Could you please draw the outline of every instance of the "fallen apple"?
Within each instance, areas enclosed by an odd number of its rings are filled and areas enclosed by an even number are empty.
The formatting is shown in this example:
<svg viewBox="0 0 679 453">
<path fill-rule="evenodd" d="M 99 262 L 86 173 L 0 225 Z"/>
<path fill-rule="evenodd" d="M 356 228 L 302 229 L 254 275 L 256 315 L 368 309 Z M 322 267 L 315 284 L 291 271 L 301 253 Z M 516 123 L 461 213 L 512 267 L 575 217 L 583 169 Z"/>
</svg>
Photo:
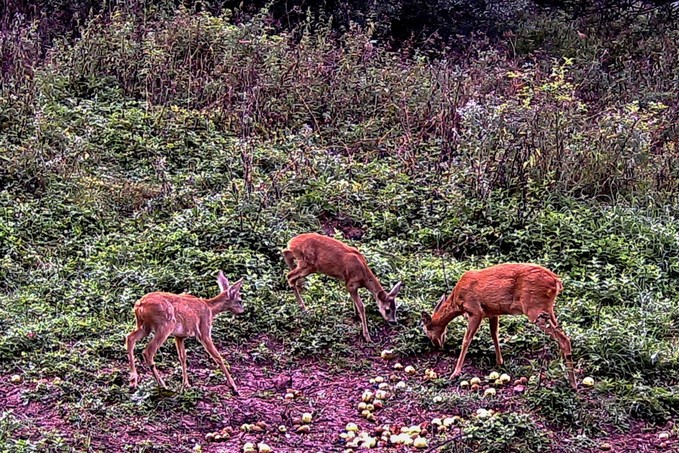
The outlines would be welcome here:
<svg viewBox="0 0 679 453">
<path fill-rule="evenodd" d="M 500 377 L 500 375 L 498 372 L 494 371 L 493 371 L 487 376 L 487 380 L 494 381 Z"/>
<path fill-rule="evenodd" d="M 251 453 L 256 452 L 256 445 L 250 442 L 246 442 L 243 446 L 243 452 L 246 453 Z"/>
<path fill-rule="evenodd" d="M 409 427 L 407 431 L 410 434 L 419 434 L 421 431 L 421 427 L 418 425 L 414 425 L 410 427 Z"/>
<path fill-rule="evenodd" d="M 487 418 L 491 416 L 492 414 L 491 412 L 483 408 L 479 408 L 476 412 L 476 416 L 479 418 Z"/>
<path fill-rule="evenodd" d="M 377 441 L 374 437 L 366 437 L 368 438 L 364 438 L 362 444 L 361 443 L 361 448 L 365 448 L 367 449 L 376 447 Z"/>
<path fill-rule="evenodd" d="M 391 359 L 395 357 L 395 354 L 393 350 L 391 349 L 386 349 L 382 351 L 380 355 L 382 359 L 387 360 Z"/>
<path fill-rule="evenodd" d="M 259 443 L 257 446 L 259 453 L 270 453 L 272 452 L 272 448 L 268 445 L 267 444 L 262 442 L 263 443 Z"/>
<path fill-rule="evenodd" d="M 425 372 L 425 378 L 431 380 L 437 379 L 438 377 L 437 373 L 432 369 L 426 369 Z"/>
<path fill-rule="evenodd" d="M 310 426 L 306 424 L 299 426 L 296 430 L 296 432 L 301 434 L 305 434 L 310 432 Z"/>
<path fill-rule="evenodd" d="M 591 377 L 586 377 L 582 380 L 582 384 L 585 386 L 590 387 L 594 386 L 595 383 L 593 378 Z"/>
<path fill-rule="evenodd" d="M 416 437 L 413 441 L 413 445 L 414 447 L 419 449 L 423 449 L 428 447 L 428 443 L 426 438 L 422 437 Z"/>
<path fill-rule="evenodd" d="M 351 422 L 346 425 L 345 430 L 348 431 L 355 432 L 359 430 L 359 428 L 355 423 L 351 423 Z"/>
<path fill-rule="evenodd" d="M 490 387 L 485 390 L 483 396 L 486 397 L 494 396 L 496 395 L 496 391 L 494 388 Z"/>
</svg>

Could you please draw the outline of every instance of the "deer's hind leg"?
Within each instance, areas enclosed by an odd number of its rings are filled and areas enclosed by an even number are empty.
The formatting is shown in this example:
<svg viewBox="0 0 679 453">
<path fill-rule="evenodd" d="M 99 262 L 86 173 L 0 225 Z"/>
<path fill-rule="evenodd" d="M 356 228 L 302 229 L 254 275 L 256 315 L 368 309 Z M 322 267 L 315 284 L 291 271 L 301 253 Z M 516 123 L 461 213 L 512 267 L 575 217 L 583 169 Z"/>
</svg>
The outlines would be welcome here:
<svg viewBox="0 0 679 453">
<path fill-rule="evenodd" d="M 167 388 L 155 365 L 154 357 L 160 347 L 170 335 L 174 328 L 174 324 L 166 324 L 168 325 L 158 326 L 155 331 L 153 339 L 147 345 L 142 354 L 147 364 L 151 369 L 155 379 L 159 386 L 163 388 Z"/>
<path fill-rule="evenodd" d="M 136 329 L 126 336 L 125 344 L 127 349 L 130 372 L 129 384 L 131 388 L 137 387 L 139 380 L 139 376 L 136 368 L 134 354 L 134 349 L 136 342 L 146 337 L 150 332 L 147 326 L 138 321 Z"/>
</svg>

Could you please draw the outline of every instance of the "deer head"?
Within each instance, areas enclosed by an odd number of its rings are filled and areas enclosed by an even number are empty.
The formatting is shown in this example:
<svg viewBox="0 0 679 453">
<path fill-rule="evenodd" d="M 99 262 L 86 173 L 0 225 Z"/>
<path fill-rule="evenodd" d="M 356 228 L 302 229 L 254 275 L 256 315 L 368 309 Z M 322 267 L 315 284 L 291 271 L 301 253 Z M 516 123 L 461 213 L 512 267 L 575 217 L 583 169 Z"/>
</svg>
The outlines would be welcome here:
<svg viewBox="0 0 679 453">
<path fill-rule="evenodd" d="M 378 308 L 381 314 L 386 321 L 391 324 L 397 324 L 396 313 L 397 307 L 395 299 L 400 291 L 402 286 L 402 282 L 398 282 L 391 290 L 383 299 L 378 298 L 377 302 L 378 304 Z"/>
<path fill-rule="evenodd" d="M 241 314 L 245 311 L 242 305 L 240 292 L 243 282 L 242 278 L 232 285 L 230 285 L 228 280 L 223 273 L 224 272 L 220 270 L 217 277 L 217 282 L 220 289 L 220 296 L 224 295 L 224 309 L 236 314 Z"/>
<path fill-rule="evenodd" d="M 423 311 L 421 315 L 423 326 L 423 330 L 434 346 L 442 349 L 447 337 L 447 325 L 442 327 L 437 326 L 436 327 L 432 321 L 432 317 L 428 313 Z M 436 312 L 446 299 L 446 295 L 444 293 L 439 300 L 434 310 L 434 314 Z"/>
</svg>

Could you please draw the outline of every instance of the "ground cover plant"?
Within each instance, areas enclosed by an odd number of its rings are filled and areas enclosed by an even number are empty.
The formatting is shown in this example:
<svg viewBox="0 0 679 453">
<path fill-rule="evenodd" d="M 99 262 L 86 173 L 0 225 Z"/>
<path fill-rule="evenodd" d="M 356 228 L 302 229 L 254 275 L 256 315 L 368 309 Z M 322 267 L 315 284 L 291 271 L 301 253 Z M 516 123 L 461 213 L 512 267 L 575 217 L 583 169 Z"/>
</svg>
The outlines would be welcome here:
<svg viewBox="0 0 679 453">
<path fill-rule="evenodd" d="M 184 8 L 149 12 L 143 18 L 122 6 L 83 21 L 77 37 L 65 36 L 46 48 L 36 28 L 3 21 L 3 73 L 0 104 L 0 443 L 3 451 L 243 451 L 247 443 L 266 443 L 275 451 L 339 451 L 374 440 L 378 451 L 407 451 L 417 446 L 390 441 L 403 428 L 429 451 L 649 451 L 679 448 L 674 421 L 679 413 L 679 227 L 677 221 L 678 32 L 647 11 L 611 38 L 588 18 L 570 20 L 554 13 L 515 19 L 513 31 L 494 41 L 480 33 L 448 53 L 404 45 L 394 52 L 373 41 L 374 28 L 353 26 L 340 35 L 325 21 L 283 32 L 272 25 L 266 11 L 238 24 L 227 11 L 220 15 Z M 486 322 L 471 344 L 461 378 L 449 380 L 467 321 L 452 322 L 444 352 L 433 350 L 418 321 L 466 271 L 499 263 L 528 261 L 543 265 L 561 276 L 565 286 L 554 311 L 572 343 L 578 381 L 591 376 L 593 384 L 569 390 L 557 344 L 523 318 L 501 317 L 499 336 L 506 365 L 497 370 Z M 129 391 L 124 337 L 134 326 L 132 306 L 143 294 L 158 290 L 209 297 L 217 294 L 216 273 L 220 268 L 232 282 L 242 277 L 243 315 L 222 314 L 214 321 L 213 340 L 230 363 L 241 394 L 233 397 L 224 379 L 197 342 L 187 341 L 192 389 L 177 394 L 182 378 L 172 340 L 155 357 L 170 391 L 159 391 L 148 369 L 140 365 L 142 380 L 137 391 Z M 285 279 L 287 269 L 281 253 L 290 237 L 308 231 L 324 232 L 359 248 L 385 287 L 402 280 L 397 327 L 386 326 L 369 294 L 363 292 L 373 344 L 364 342 L 345 287 L 317 274 L 306 279 L 304 299 L 310 311 L 302 313 Z M 489 378 L 493 371 L 510 376 L 509 383 Z M 481 377 L 478 391 L 463 383 Z"/>
</svg>

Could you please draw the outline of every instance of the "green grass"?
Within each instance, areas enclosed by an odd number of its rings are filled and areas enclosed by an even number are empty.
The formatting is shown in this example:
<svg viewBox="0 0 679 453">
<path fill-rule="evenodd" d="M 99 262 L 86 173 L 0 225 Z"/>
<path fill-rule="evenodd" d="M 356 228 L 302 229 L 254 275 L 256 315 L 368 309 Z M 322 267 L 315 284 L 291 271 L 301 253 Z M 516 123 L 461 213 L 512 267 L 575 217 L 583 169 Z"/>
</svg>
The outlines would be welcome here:
<svg viewBox="0 0 679 453">
<path fill-rule="evenodd" d="M 416 357 L 432 350 L 419 326 L 419 311 L 431 311 L 436 300 L 467 270 L 503 262 L 531 261 L 552 269 L 563 278 L 565 289 L 556 302 L 557 317 L 571 340 L 580 376 L 591 375 L 598 384 L 591 392 L 575 394 L 566 388 L 556 345 L 523 318 L 501 318 L 501 341 L 507 369 L 513 376 L 544 373 L 551 383 L 514 398 L 512 410 L 486 421 L 476 420 L 464 426 L 461 448 L 483 451 L 549 451 L 548 432 L 568 436 L 572 450 L 594 446 L 592 439 L 628 430 L 635 420 L 655 427 L 679 416 L 679 329 L 679 233 L 675 206 L 629 202 L 603 203 L 550 183 L 544 174 L 529 175 L 523 191 L 510 182 L 481 190 L 464 164 L 476 158 L 463 149 L 459 159 L 441 154 L 439 142 L 420 141 L 409 156 L 396 151 L 394 129 L 409 135 L 393 103 L 382 125 L 356 112 L 344 112 L 327 129 L 309 132 L 297 98 L 272 97 L 272 106 L 292 116 L 288 124 L 273 124 L 266 133 L 247 135 L 226 112 L 211 113 L 178 97 L 166 103 L 125 90 L 123 75 L 77 77 L 66 63 L 104 50 L 95 38 L 57 47 L 54 62 L 39 69 L 29 110 L 11 121 L 0 138 L 0 158 L 7 164 L 0 174 L 0 375 L 20 374 L 31 385 L 20 398 L 56 406 L 75 426 L 87 426 L 86 432 L 111 429 L 97 418 L 102 414 L 141 425 L 163 419 L 163 413 L 193 411 L 200 400 L 225 397 L 199 389 L 164 399 L 150 385 L 131 398 L 127 390 L 123 337 L 133 328 L 132 304 L 145 293 L 158 290 L 210 296 L 216 292 L 215 274 L 221 268 L 230 279 L 244 277 L 243 298 L 247 313 L 237 318 L 222 314 L 213 327 L 217 343 L 230 347 L 265 338 L 281 348 L 272 352 L 263 341 L 248 356 L 289 366 L 308 358 L 333 365 L 336 369 L 369 372 L 371 363 L 353 363 L 348 359 L 360 338 L 348 295 L 341 284 L 319 275 L 307 279 L 305 298 L 311 311 L 302 316 L 284 278 L 286 270 L 280 252 L 294 234 L 321 230 L 328 218 L 361 230 L 362 238 L 346 241 L 360 248 L 385 287 L 402 280 L 405 286 L 398 299 L 400 326 L 385 340 L 406 357 Z M 10 410 L 0 412 L 0 444 L 13 451 L 67 451 L 73 444 L 86 451 L 91 438 L 64 438 L 58 431 L 37 433 L 29 439 L 17 439 L 15 433 L 29 428 Z M 479 398 L 453 393 L 446 379 L 414 392 L 425 408 L 435 391 L 443 397 L 442 407 L 470 416 Z M 467 361 L 485 371 L 494 368 L 491 342 L 485 322 L 470 348 Z M 376 136 L 370 127 L 383 134 L 389 145 L 347 149 L 327 145 L 334 130 L 346 143 Z M 271 58 L 284 50 L 280 41 L 254 28 L 220 29 L 232 39 L 239 33 L 262 33 L 262 46 Z M 445 355 L 456 356 L 466 327 L 460 318 L 450 325 Z M 490 127 L 486 140 L 505 147 L 508 139 L 486 124 L 466 124 L 468 134 Z M 382 70 L 388 87 L 403 88 L 382 58 L 371 71 Z M 408 78 L 430 81 L 427 63 L 407 67 Z M 366 292 L 370 329 L 381 327 L 382 320 Z M 577 132 L 590 134 L 578 112 L 567 111 Z M 161 364 L 174 361 L 174 349 L 168 344 L 158 353 Z M 525 115 L 519 96 L 507 107 L 516 116 Z M 660 127 L 651 113 L 640 120 L 644 128 Z M 147 446 L 129 445 L 130 451 L 150 451 L 163 445 Z M 307 43 L 314 58 L 320 58 L 315 44 Z M 624 121 L 609 111 L 605 121 Z M 123 18 L 111 30 L 125 31 Z M 541 122 L 535 131 L 549 135 Z M 3 105 L 13 102 L 3 91 Z M 568 82 L 559 74 L 560 89 Z"/>
</svg>

